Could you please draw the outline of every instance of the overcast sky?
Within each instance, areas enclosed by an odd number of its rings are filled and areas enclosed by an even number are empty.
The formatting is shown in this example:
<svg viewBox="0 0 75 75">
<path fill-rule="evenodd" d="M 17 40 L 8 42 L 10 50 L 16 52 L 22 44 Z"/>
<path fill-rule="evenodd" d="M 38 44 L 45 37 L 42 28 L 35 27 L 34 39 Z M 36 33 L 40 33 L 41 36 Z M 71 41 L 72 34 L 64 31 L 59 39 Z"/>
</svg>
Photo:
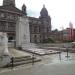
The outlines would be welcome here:
<svg viewBox="0 0 75 75">
<path fill-rule="evenodd" d="M 52 21 L 52 29 L 57 29 L 55 28 L 60 29 L 62 29 L 62 26 L 65 28 L 69 27 L 69 22 L 72 22 L 73 24 L 74 29 L 75 27 L 75 0 L 16 0 L 16 5 L 20 10 L 22 6 L 24 3 L 27 7 L 27 12 L 29 16 L 38 17 L 39 17 L 41 9 L 42 9 L 44 3 L 46 8 L 47 8 L 48 12 L 51 17 Z M 2 5 L 2 1 L 4 0 L 0 0 L 0 5 Z"/>
</svg>

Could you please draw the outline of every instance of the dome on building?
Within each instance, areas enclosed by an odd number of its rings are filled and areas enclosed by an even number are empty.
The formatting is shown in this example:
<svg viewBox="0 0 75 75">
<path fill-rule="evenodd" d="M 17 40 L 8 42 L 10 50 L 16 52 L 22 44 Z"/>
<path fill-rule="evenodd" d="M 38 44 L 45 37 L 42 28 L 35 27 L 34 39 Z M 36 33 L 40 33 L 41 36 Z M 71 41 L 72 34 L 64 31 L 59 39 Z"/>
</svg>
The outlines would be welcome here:
<svg viewBox="0 0 75 75">
<path fill-rule="evenodd" d="M 43 5 L 43 7 L 40 13 L 40 16 L 43 17 L 47 17 L 48 16 L 48 12 L 46 8 L 45 9 L 45 5 Z"/>
</svg>

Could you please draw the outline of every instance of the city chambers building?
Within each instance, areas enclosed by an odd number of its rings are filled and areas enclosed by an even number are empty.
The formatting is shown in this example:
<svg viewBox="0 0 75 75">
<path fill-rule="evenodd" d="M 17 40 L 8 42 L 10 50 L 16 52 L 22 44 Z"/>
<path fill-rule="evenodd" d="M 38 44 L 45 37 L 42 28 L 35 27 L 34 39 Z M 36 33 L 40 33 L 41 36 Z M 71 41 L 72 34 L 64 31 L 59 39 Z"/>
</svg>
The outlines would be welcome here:
<svg viewBox="0 0 75 75">
<path fill-rule="evenodd" d="M 46 8 L 45 7 L 44 5 L 42 9 L 43 10 L 41 10 L 39 18 L 32 17 L 28 17 L 26 11 L 26 6 L 24 5 L 22 6 L 22 10 L 18 9 L 15 4 L 15 0 L 3 0 L 3 4 L 4 5 L 0 6 L 0 32 L 6 32 L 8 36 L 8 40 L 11 41 L 11 40 L 15 40 L 16 36 L 16 23 L 19 17 L 23 16 L 27 16 L 29 21 L 29 26 L 30 30 L 29 28 L 30 32 L 30 41 L 33 43 L 38 43 L 42 42 L 46 39 L 48 39 L 50 35 L 49 34 L 51 31 L 51 19 L 49 15 L 48 16 L 48 12 Z"/>
</svg>

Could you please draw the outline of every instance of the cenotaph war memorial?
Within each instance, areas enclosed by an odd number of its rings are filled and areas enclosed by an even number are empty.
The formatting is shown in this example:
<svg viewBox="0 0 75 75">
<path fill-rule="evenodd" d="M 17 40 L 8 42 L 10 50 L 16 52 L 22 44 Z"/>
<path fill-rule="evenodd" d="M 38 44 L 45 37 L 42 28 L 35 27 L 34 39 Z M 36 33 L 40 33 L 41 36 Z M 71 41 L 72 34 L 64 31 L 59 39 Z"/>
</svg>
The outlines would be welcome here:
<svg viewBox="0 0 75 75">
<path fill-rule="evenodd" d="M 2 67 L 8 64 L 9 62 L 10 64 L 10 54 L 8 50 L 8 41 L 7 34 L 3 32 L 0 32 L 0 67 Z"/>
<path fill-rule="evenodd" d="M 35 44 L 31 43 L 30 42 L 30 34 L 29 25 L 29 21 L 27 17 L 25 16 L 21 17 L 20 16 L 16 24 L 16 47 L 22 47 L 22 49 L 27 50 L 32 49 L 30 48 L 35 48 Z"/>
<path fill-rule="evenodd" d="M 16 24 L 16 47 L 22 50 L 23 50 L 34 53 L 41 55 L 53 53 L 59 53 L 57 51 L 49 50 L 49 51 L 44 49 L 40 49 L 37 45 L 36 47 L 36 44 L 32 43 L 30 43 L 30 34 L 29 25 L 29 21 L 27 17 L 28 16 L 22 16 L 24 17 L 19 17 Z"/>
</svg>

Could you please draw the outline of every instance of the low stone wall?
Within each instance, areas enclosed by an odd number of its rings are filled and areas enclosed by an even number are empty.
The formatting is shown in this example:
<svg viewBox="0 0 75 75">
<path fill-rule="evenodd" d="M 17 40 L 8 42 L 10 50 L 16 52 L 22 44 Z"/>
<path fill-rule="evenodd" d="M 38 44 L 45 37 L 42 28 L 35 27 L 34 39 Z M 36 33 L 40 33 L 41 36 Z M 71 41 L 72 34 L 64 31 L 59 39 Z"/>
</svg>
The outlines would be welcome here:
<svg viewBox="0 0 75 75">
<path fill-rule="evenodd" d="M 53 50 L 59 51 L 63 51 L 66 52 L 67 50 L 68 49 L 69 52 L 71 52 L 75 53 L 75 48 L 62 48 L 56 47 L 44 47 L 44 49 Z"/>
<path fill-rule="evenodd" d="M 71 48 L 71 43 L 39 43 L 38 46 L 41 47 L 57 47 L 64 48 L 66 46 L 70 46 Z"/>
</svg>

